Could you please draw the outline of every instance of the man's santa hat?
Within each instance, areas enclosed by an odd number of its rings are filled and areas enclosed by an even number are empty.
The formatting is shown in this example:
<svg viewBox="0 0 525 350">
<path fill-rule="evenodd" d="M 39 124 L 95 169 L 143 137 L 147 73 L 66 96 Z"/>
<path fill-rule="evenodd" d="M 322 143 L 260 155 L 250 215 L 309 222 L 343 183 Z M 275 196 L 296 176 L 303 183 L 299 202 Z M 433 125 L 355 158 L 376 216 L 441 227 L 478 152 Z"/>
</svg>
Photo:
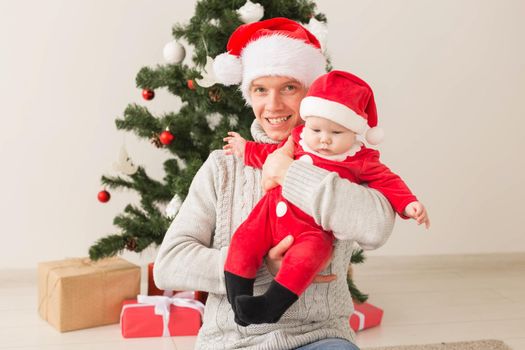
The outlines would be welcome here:
<svg viewBox="0 0 525 350">
<path fill-rule="evenodd" d="M 252 80 L 265 76 L 284 76 L 294 78 L 307 87 L 319 76 L 325 73 L 326 59 L 321 51 L 320 44 L 313 34 L 296 22 L 285 18 L 273 18 L 263 21 L 242 25 L 235 30 L 228 41 L 227 52 L 217 56 L 214 61 L 214 73 L 218 82 L 224 85 L 232 85 L 242 83 L 240 88 L 246 101 L 250 103 L 249 91 Z"/>
<path fill-rule="evenodd" d="M 301 101 L 300 114 L 303 119 L 313 116 L 324 118 L 330 120 L 347 128 L 360 135 L 364 134 L 366 139 L 369 144 L 376 145 L 383 141 L 384 133 L 383 129 L 377 127 L 377 112 L 372 89 L 366 82 L 352 74 L 347 72 L 334 70 L 320 77 L 314 81 L 309 90 L 306 97 Z"/>
</svg>

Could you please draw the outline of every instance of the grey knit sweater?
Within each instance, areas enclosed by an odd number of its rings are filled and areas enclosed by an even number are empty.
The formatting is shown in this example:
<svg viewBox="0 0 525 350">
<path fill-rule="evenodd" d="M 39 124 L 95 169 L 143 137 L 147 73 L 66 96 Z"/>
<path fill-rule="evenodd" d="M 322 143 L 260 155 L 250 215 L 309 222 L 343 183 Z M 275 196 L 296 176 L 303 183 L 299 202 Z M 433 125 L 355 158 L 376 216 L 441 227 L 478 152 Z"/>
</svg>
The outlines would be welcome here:
<svg viewBox="0 0 525 350">
<path fill-rule="evenodd" d="M 377 191 L 342 180 L 335 174 L 300 161 L 294 161 L 288 171 L 283 186 L 283 195 L 294 204 L 313 217 L 324 229 L 344 233 L 352 239 L 336 242 L 332 262 L 323 273 L 334 273 L 339 277 L 331 283 L 312 284 L 298 300 L 291 306 L 278 323 L 241 327 L 236 324 L 230 305 L 226 299 L 223 268 L 230 239 L 236 228 L 243 222 L 262 195 L 260 170 L 245 165 L 237 157 L 225 155 L 223 151 L 213 151 L 193 180 L 187 197 L 165 236 L 155 263 L 154 273 L 155 283 L 162 289 L 209 291 L 203 322 L 196 344 L 196 349 L 291 349 L 328 337 L 344 338 L 353 341 L 354 335 L 349 326 L 349 316 L 354 310 L 346 282 L 346 274 L 354 242 L 366 249 L 376 248 L 386 241 L 393 228 L 394 214 L 388 201 Z M 273 278 L 264 266 L 258 272 L 255 287 L 255 294 L 263 294 Z M 253 138 L 259 142 L 272 142 L 255 121 L 252 130 Z"/>
</svg>

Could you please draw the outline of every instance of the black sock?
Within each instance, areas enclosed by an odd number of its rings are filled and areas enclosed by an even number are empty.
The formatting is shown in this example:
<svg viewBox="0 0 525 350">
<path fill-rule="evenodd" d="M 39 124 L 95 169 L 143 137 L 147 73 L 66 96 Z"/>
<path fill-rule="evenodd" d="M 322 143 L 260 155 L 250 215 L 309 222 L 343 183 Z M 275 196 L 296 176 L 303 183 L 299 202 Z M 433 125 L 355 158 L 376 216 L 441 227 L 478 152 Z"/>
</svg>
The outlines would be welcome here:
<svg viewBox="0 0 525 350">
<path fill-rule="evenodd" d="M 235 303 L 235 299 L 239 296 L 244 295 L 253 296 L 253 287 L 255 279 L 249 279 L 233 274 L 229 272 L 225 271 L 225 282 L 226 286 L 227 298 L 231 305 L 235 315 L 235 322 L 243 327 L 249 325 L 240 320 L 237 313 Z"/>
<path fill-rule="evenodd" d="M 298 299 L 297 295 L 277 282 L 273 280 L 269 288 L 263 295 L 257 296 L 240 295 L 235 300 L 235 307 L 238 318 L 243 322 L 250 324 L 273 323 L 277 322 L 288 308 Z"/>
</svg>

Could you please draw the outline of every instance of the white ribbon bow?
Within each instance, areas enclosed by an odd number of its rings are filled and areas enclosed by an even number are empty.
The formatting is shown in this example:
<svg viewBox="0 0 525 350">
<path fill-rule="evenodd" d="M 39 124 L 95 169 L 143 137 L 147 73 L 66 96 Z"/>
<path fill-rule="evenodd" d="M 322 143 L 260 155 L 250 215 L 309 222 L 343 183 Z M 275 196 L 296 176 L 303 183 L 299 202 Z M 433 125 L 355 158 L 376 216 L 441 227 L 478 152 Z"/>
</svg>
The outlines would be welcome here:
<svg viewBox="0 0 525 350">
<path fill-rule="evenodd" d="M 204 304 L 199 301 L 194 299 L 194 292 L 181 292 L 176 294 L 172 297 L 162 296 L 156 296 L 138 295 L 137 300 L 138 304 L 127 305 L 125 306 L 135 307 L 154 306 L 155 315 L 160 315 L 163 319 L 163 337 L 167 337 L 171 336 L 169 331 L 170 307 L 172 304 L 179 307 L 187 307 L 198 311 L 202 318 L 204 311 Z"/>
<path fill-rule="evenodd" d="M 357 316 L 359 321 L 358 324 L 358 330 L 363 330 L 365 326 L 365 315 L 363 313 L 356 310 L 354 310 L 354 315 L 356 315 Z"/>
</svg>

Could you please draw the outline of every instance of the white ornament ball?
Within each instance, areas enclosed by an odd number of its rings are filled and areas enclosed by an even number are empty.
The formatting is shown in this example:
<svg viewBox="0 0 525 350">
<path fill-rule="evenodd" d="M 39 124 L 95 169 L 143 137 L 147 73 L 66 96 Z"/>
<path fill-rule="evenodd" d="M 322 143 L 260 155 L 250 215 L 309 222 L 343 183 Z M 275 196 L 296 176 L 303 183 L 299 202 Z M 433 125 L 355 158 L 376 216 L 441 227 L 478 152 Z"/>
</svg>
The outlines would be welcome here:
<svg viewBox="0 0 525 350">
<path fill-rule="evenodd" d="M 261 4 L 253 3 L 249 0 L 242 7 L 237 10 L 238 15 L 243 23 L 251 23 L 259 21 L 264 15 L 264 8 Z"/>
<path fill-rule="evenodd" d="M 185 51 L 184 46 L 183 46 L 179 43 L 176 41 L 171 41 L 165 45 L 163 51 L 163 55 L 166 61 L 171 64 L 177 64 L 182 62 L 185 57 Z"/>
</svg>

